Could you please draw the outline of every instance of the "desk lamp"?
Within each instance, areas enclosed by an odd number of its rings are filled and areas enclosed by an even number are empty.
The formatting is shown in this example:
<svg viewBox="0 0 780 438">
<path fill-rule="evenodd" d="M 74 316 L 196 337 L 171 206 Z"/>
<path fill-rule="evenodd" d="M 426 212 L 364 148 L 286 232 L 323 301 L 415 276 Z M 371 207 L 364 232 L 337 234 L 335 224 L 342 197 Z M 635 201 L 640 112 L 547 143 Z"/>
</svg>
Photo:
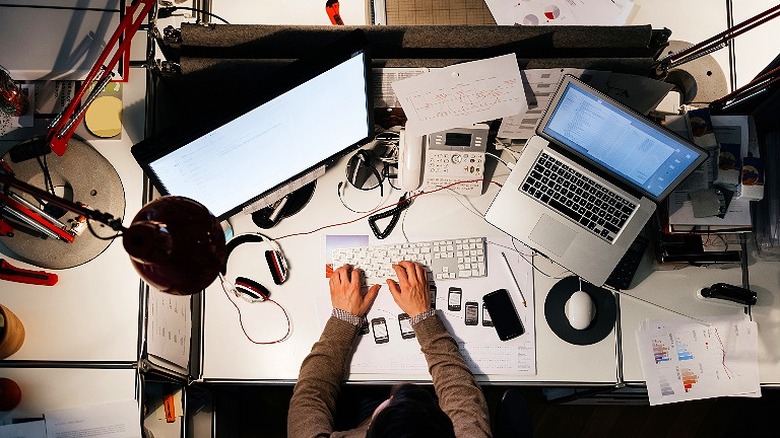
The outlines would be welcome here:
<svg viewBox="0 0 780 438">
<path fill-rule="evenodd" d="M 129 227 L 124 227 L 120 220 L 107 213 L 94 210 L 64 199 L 15 178 L 11 172 L 0 166 L 0 183 L 6 191 L 13 187 L 38 199 L 104 224 L 116 231 L 123 237 L 123 246 L 130 256 L 131 262 L 136 270 L 147 283 L 163 292 L 179 295 L 189 295 L 197 293 L 206 288 L 218 275 L 225 260 L 225 240 L 224 233 L 217 219 L 201 204 L 188 198 L 176 196 L 164 196 L 145 205 L 136 215 Z"/>
<path fill-rule="evenodd" d="M 54 151 L 57 155 L 62 156 L 67 148 L 68 141 L 72 136 L 78 125 L 83 118 L 88 107 L 106 87 L 114 75 L 113 69 L 121 60 L 123 55 L 128 56 L 131 41 L 133 37 L 157 0 L 135 0 L 127 7 L 123 18 L 74 96 L 69 103 L 57 117 L 51 123 L 45 136 L 34 138 L 25 142 L 18 147 L 12 157 L 13 161 L 20 161 Z M 125 59 L 125 66 L 129 65 L 129 60 Z"/>
<path fill-rule="evenodd" d="M 720 33 L 690 47 L 672 54 L 656 62 L 654 66 L 654 73 L 656 77 L 663 78 L 667 77 L 672 69 L 695 60 L 724 48 L 730 41 L 740 35 L 780 16 L 780 5 L 777 5 L 746 20 L 731 27 Z M 729 99 L 735 97 L 730 95 L 726 97 Z"/>
</svg>

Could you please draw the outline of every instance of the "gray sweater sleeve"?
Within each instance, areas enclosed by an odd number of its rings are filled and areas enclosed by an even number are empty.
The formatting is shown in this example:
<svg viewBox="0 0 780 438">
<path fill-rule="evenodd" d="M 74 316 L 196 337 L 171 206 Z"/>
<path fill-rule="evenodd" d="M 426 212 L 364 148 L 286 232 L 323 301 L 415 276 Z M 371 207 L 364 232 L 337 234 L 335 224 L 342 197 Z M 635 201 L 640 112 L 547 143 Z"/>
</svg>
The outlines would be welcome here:
<svg viewBox="0 0 780 438">
<path fill-rule="evenodd" d="M 414 329 L 423 352 L 425 356 L 439 402 L 442 410 L 452 419 L 457 437 L 491 437 L 490 423 L 487 405 L 483 394 L 460 352 L 457 344 L 449 333 L 438 315 L 433 315 L 414 325 Z"/>
</svg>

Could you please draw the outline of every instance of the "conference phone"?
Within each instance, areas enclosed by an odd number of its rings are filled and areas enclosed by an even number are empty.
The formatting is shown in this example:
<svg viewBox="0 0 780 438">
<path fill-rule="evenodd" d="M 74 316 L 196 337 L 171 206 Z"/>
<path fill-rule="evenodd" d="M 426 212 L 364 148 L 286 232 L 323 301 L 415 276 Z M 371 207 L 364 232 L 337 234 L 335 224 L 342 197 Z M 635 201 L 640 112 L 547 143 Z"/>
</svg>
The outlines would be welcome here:
<svg viewBox="0 0 780 438">
<path fill-rule="evenodd" d="M 487 124 L 477 124 L 467 128 L 455 128 L 419 137 L 408 137 L 405 130 L 401 130 L 399 141 L 399 178 L 403 190 L 415 190 L 419 188 L 429 190 L 454 184 L 449 188 L 457 193 L 469 196 L 478 196 L 482 193 L 485 159 L 489 129 Z"/>
</svg>

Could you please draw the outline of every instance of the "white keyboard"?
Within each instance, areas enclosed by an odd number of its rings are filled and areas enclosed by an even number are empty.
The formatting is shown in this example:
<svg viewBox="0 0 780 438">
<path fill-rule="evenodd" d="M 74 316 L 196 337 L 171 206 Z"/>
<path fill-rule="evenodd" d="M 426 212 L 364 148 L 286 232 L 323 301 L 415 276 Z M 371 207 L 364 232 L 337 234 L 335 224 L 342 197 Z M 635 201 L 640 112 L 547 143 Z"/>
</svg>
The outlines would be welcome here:
<svg viewBox="0 0 780 438">
<path fill-rule="evenodd" d="M 429 270 L 430 280 L 457 279 L 476 277 L 483 277 L 487 275 L 486 237 L 475 237 L 473 238 L 451 239 L 393 244 L 381 244 L 364 247 L 340 248 L 334 249 L 332 253 L 333 268 L 337 268 L 347 263 L 364 271 L 364 276 L 367 283 L 378 283 L 383 284 L 386 278 L 398 279 L 391 265 L 400 261 L 409 260 L 421 263 Z"/>
</svg>

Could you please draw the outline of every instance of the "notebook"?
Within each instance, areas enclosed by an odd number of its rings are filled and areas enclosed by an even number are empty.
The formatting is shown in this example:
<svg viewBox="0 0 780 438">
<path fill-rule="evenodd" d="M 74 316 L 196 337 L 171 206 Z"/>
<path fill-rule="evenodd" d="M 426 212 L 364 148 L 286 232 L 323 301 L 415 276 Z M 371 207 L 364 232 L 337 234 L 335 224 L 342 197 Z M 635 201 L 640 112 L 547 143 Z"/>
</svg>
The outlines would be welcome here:
<svg viewBox="0 0 780 438">
<path fill-rule="evenodd" d="M 688 175 L 707 158 L 705 151 L 617 101 L 585 84 L 573 76 L 567 74 L 562 80 L 544 115 L 507 180 L 487 210 L 485 220 L 592 284 L 602 286 L 662 200 Z"/>
</svg>

